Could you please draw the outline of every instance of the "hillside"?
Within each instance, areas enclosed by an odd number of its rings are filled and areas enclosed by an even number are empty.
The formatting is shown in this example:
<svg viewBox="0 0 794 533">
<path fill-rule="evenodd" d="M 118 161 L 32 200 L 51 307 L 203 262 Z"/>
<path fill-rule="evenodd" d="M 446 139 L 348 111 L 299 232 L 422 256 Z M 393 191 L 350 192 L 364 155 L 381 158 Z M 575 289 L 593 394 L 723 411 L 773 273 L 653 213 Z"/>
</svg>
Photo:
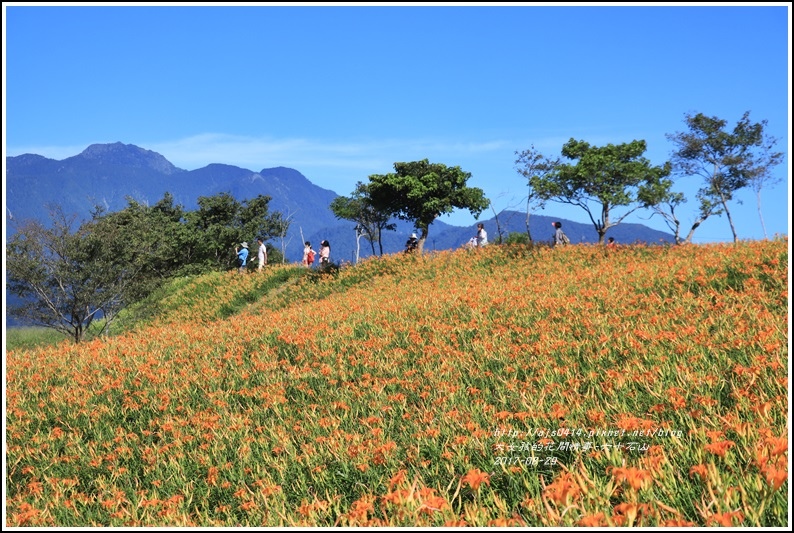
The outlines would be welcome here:
<svg viewBox="0 0 794 533">
<path fill-rule="evenodd" d="M 178 168 L 160 154 L 134 145 L 117 143 L 90 145 L 81 153 L 63 160 L 53 160 L 32 153 L 6 158 L 7 173 L 4 185 L 7 211 L 5 228 L 7 239 L 15 232 L 18 224 L 30 219 L 50 224 L 48 205 L 61 204 L 65 213 L 76 217 L 76 222 L 89 219 L 96 205 L 110 212 L 125 209 L 129 197 L 144 204 L 155 204 L 167 191 L 173 195 L 176 203 L 190 210 L 197 209 L 197 198 L 225 192 L 240 200 L 253 198 L 261 194 L 272 198 L 268 209 L 280 212 L 290 220 L 290 227 L 285 239 L 270 239 L 268 244 L 284 253 L 288 262 L 301 261 L 304 240 L 312 241 L 316 250 L 323 239 L 331 243 L 333 262 L 354 263 L 357 257 L 366 258 L 379 254 L 380 248 L 362 237 L 357 244 L 354 223 L 336 218 L 329 206 L 338 193 L 316 186 L 296 169 L 277 167 L 254 171 L 231 165 L 213 164 L 191 171 Z M 475 224 L 464 228 L 447 224 L 443 215 L 431 225 L 425 249 L 431 252 L 461 248 L 476 233 Z M 548 242 L 551 235 L 550 225 L 553 220 L 562 220 L 566 233 L 577 243 L 592 243 L 598 240 L 592 225 L 532 213 L 529 230 L 537 242 Z M 526 213 L 506 210 L 488 218 L 488 211 L 480 217 L 492 241 L 511 232 L 526 234 Z M 607 232 L 621 243 L 672 243 L 672 235 L 637 224 L 621 224 Z M 397 230 L 383 233 L 383 249 L 386 254 L 400 252 L 414 228 L 410 222 L 396 220 Z M 7 305 L 18 306 L 24 302 L 5 289 Z M 9 328 L 27 325 L 7 315 L 4 324 Z M 252 235 L 247 241 L 253 242 L 257 236 Z"/>
<path fill-rule="evenodd" d="M 593 245 L 560 249 L 493 246 L 482 250 L 443 251 L 425 258 L 397 254 L 324 275 L 273 266 L 263 275 L 215 274 L 178 281 L 159 304 L 156 321 L 123 335 L 82 344 L 7 353 L 7 524 L 13 526 L 230 526 L 667 526 L 730 525 L 780 527 L 787 524 L 788 241 L 695 246 L 624 246 L 612 251 Z"/>
</svg>

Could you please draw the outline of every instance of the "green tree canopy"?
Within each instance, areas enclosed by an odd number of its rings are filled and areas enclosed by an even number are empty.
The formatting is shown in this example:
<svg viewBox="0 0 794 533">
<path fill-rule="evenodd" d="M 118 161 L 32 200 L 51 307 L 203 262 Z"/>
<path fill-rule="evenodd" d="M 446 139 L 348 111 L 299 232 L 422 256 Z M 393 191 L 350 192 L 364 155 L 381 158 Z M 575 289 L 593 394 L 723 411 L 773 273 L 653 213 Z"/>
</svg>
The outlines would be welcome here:
<svg viewBox="0 0 794 533">
<path fill-rule="evenodd" d="M 107 227 L 100 228 L 97 219 L 86 222 L 73 232 L 74 217 L 68 218 L 59 206 L 54 206 L 50 213 L 52 224 L 48 227 L 38 221 L 30 221 L 21 225 L 8 243 L 6 249 L 7 284 L 9 291 L 22 299 L 23 304 L 7 308 L 10 314 L 34 324 L 52 328 L 69 336 L 77 343 L 98 317 L 105 316 L 104 327 L 108 326 L 136 282 L 142 267 L 142 262 L 128 260 L 132 256 L 131 245 L 122 240 L 109 238 L 105 231 Z"/>
<path fill-rule="evenodd" d="M 663 180 L 671 171 L 669 162 L 659 166 L 653 166 L 642 155 L 646 150 L 646 143 L 642 140 L 616 145 L 611 144 L 601 147 L 591 146 L 588 142 L 571 139 L 562 147 L 562 156 L 576 163 L 561 163 L 549 172 L 532 174 L 529 178 L 529 183 L 534 195 L 542 201 L 554 201 L 578 206 L 587 213 L 599 237 L 599 242 L 603 242 L 606 230 L 617 225 L 631 213 L 640 208 L 648 207 L 662 200 L 666 191 Z M 626 208 L 618 215 L 613 216 L 616 208 Z"/>
<path fill-rule="evenodd" d="M 545 202 L 532 187 L 532 179 L 538 179 L 546 177 L 560 165 L 560 158 L 552 160 L 542 155 L 533 145 L 528 149 L 520 152 L 516 152 L 517 158 L 515 161 L 517 172 L 526 178 L 527 182 L 528 190 L 526 201 L 526 217 L 525 221 L 527 238 L 529 243 L 533 242 L 530 230 L 530 215 L 532 206 L 543 207 Z"/>
<path fill-rule="evenodd" d="M 167 192 L 162 199 L 152 206 L 145 205 L 131 198 L 127 198 L 128 204 L 124 210 L 94 216 L 92 235 L 103 242 L 127 263 L 137 265 L 139 270 L 134 288 L 139 294 L 129 294 L 128 300 L 137 300 L 158 285 L 160 281 L 177 273 L 185 265 L 185 259 L 182 254 L 183 244 L 187 233 L 184 227 L 184 208 L 180 205 L 174 205 L 174 197 Z"/>
<path fill-rule="evenodd" d="M 250 246 L 259 235 L 265 240 L 282 235 L 286 222 L 280 212 L 270 213 L 268 207 L 271 197 L 261 195 L 249 200 L 238 201 L 228 193 L 220 193 L 216 195 L 198 198 L 198 210 L 187 213 L 186 217 L 188 233 L 185 252 L 191 264 L 225 270 L 233 268 L 235 259 L 234 247 L 242 242 L 248 242 Z"/>
<path fill-rule="evenodd" d="M 430 224 L 441 215 L 450 213 L 455 209 L 467 209 L 476 218 L 490 205 L 482 189 L 466 186 L 467 181 L 471 178 L 471 174 L 462 170 L 459 166 L 451 167 L 441 164 L 430 164 L 428 159 L 414 162 L 399 162 L 394 164 L 395 173 L 369 176 L 369 192 L 371 203 L 375 209 L 385 215 L 394 216 L 402 220 L 411 221 L 420 233 L 418 250 L 421 255 L 428 234 Z"/>
<path fill-rule="evenodd" d="M 699 113 L 695 115 L 686 114 L 684 118 L 689 131 L 666 135 L 677 147 L 672 156 L 673 167 L 676 173 L 686 177 L 701 177 L 703 183 L 697 194 L 700 205 L 699 217 L 689 236 L 700 223 L 710 216 L 725 213 L 733 235 L 734 243 L 739 239 L 730 213 L 729 204 L 737 191 L 750 185 L 754 186 L 759 195 L 759 213 L 760 209 L 760 186 L 771 179 L 770 169 L 782 161 L 782 154 L 771 151 L 777 140 L 764 134 L 767 121 L 752 124 L 747 111 L 731 131 L 726 131 L 727 121 Z"/>
<path fill-rule="evenodd" d="M 373 256 L 376 253 L 374 243 L 379 242 L 380 255 L 383 255 L 382 234 L 383 230 L 394 230 L 396 225 L 389 222 L 392 218 L 389 214 L 377 210 L 372 204 L 368 185 L 359 181 L 350 197 L 338 196 L 332 202 L 330 207 L 337 218 L 351 221 L 357 224 L 357 235 L 362 233 L 370 243 Z"/>
<path fill-rule="evenodd" d="M 181 206 L 173 204 L 173 196 L 167 193 L 162 200 L 150 207 L 128 198 L 128 206 L 119 212 L 107 213 L 96 207 L 91 219 L 73 230 L 77 216 L 67 217 L 59 206 L 51 207 L 51 224 L 47 226 L 35 220 L 21 225 L 6 245 L 8 290 L 21 298 L 21 305 L 8 306 L 9 314 L 35 324 L 53 328 L 72 337 L 78 343 L 99 317 L 103 317 L 102 329 L 107 328 L 122 307 L 144 298 L 164 281 L 177 274 L 196 273 L 212 269 L 230 269 L 233 265 L 233 247 L 242 241 L 255 242 L 257 235 L 265 239 L 278 234 L 285 223 L 279 213 L 268 213 L 269 196 L 262 196 L 239 202 L 227 194 L 199 198 L 197 211 L 185 212 Z"/>
</svg>

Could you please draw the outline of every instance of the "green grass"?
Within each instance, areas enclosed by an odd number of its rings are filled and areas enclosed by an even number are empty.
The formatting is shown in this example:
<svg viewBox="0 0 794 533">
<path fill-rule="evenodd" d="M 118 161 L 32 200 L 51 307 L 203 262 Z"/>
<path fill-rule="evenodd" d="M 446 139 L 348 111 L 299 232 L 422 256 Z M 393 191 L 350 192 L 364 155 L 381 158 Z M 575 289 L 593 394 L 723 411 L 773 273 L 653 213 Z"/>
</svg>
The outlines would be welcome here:
<svg viewBox="0 0 794 533">
<path fill-rule="evenodd" d="M 55 345 L 63 341 L 72 342 L 67 336 L 53 329 L 44 327 L 8 327 L 5 332 L 5 344 L 6 350 L 27 349 L 38 347 Z"/>
</svg>

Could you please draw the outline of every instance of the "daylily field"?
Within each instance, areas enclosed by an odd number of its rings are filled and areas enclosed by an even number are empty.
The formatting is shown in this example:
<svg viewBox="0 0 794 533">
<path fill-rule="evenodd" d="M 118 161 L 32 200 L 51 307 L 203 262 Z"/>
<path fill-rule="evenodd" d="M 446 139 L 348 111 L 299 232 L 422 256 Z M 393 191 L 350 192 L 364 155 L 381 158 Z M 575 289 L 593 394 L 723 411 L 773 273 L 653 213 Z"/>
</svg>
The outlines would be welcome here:
<svg viewBox="0 0 794 533">
<path fill-rule="evenodd" d="M 270 266 L 263 274 L 216 274 L 178 281 L 161 304 L 158 318 L 127 333 L 72 345 L 11 351 L 6 353 L 6 526 L 778 526 L 789 525 L 788 428 L 788 240 L 709 245 L 537 248 L 498 246 L 415 257 L 398 254 L 342 268 L 337 274 L 307 275 L 296 266 Z"/>
</svg>

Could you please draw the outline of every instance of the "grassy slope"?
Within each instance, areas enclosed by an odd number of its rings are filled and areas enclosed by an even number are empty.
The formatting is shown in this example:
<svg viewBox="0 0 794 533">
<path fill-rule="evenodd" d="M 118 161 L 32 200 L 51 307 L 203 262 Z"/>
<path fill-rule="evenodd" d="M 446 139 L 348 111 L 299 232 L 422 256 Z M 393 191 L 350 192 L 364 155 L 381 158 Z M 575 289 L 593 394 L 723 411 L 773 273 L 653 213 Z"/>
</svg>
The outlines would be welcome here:
<svg viewBox="0 0 794 533">
<path fill-rule="evenodd" d="M 275 267 L 263 275 L 215 274 L 179 282 L 160 301 L 156 323 L 121 336 L 76 347 L 8 352 L 9 515 L 19 523 L 61 525 L 299 525 L 445 525 L 507 525 L 712 524 L 785 525 L 787 480 L 776 444 L 787 434 L 787 241 L 664 248 L 627 247 L 610 254 L 592 245 L 560 250 L 505 248 L 440 253 L 426 260 L 401 256 L 370 260 L 332 276 L 311 275 L 291 267 Z M 82 513 L 73 513 L 56 491 L 32 490 L 45 475 L 78 480 L 68 491 L 72 500 L 84 500 Z M 612 432 L 660 429 L 676 434 L 622 438 Z M 562 429 L 585 434 L 565 437 L 549 432 Z M 119 434 L 130 448 L 113 451 Z M 643 450 L 613 447 L 633 441 Z M 590 450 L 560 449 L 588 442 Z M 117 504 L 102 504 L 114 493 Z M 75 457 L 63 464 L 57 456 Z"/>
</svg>

